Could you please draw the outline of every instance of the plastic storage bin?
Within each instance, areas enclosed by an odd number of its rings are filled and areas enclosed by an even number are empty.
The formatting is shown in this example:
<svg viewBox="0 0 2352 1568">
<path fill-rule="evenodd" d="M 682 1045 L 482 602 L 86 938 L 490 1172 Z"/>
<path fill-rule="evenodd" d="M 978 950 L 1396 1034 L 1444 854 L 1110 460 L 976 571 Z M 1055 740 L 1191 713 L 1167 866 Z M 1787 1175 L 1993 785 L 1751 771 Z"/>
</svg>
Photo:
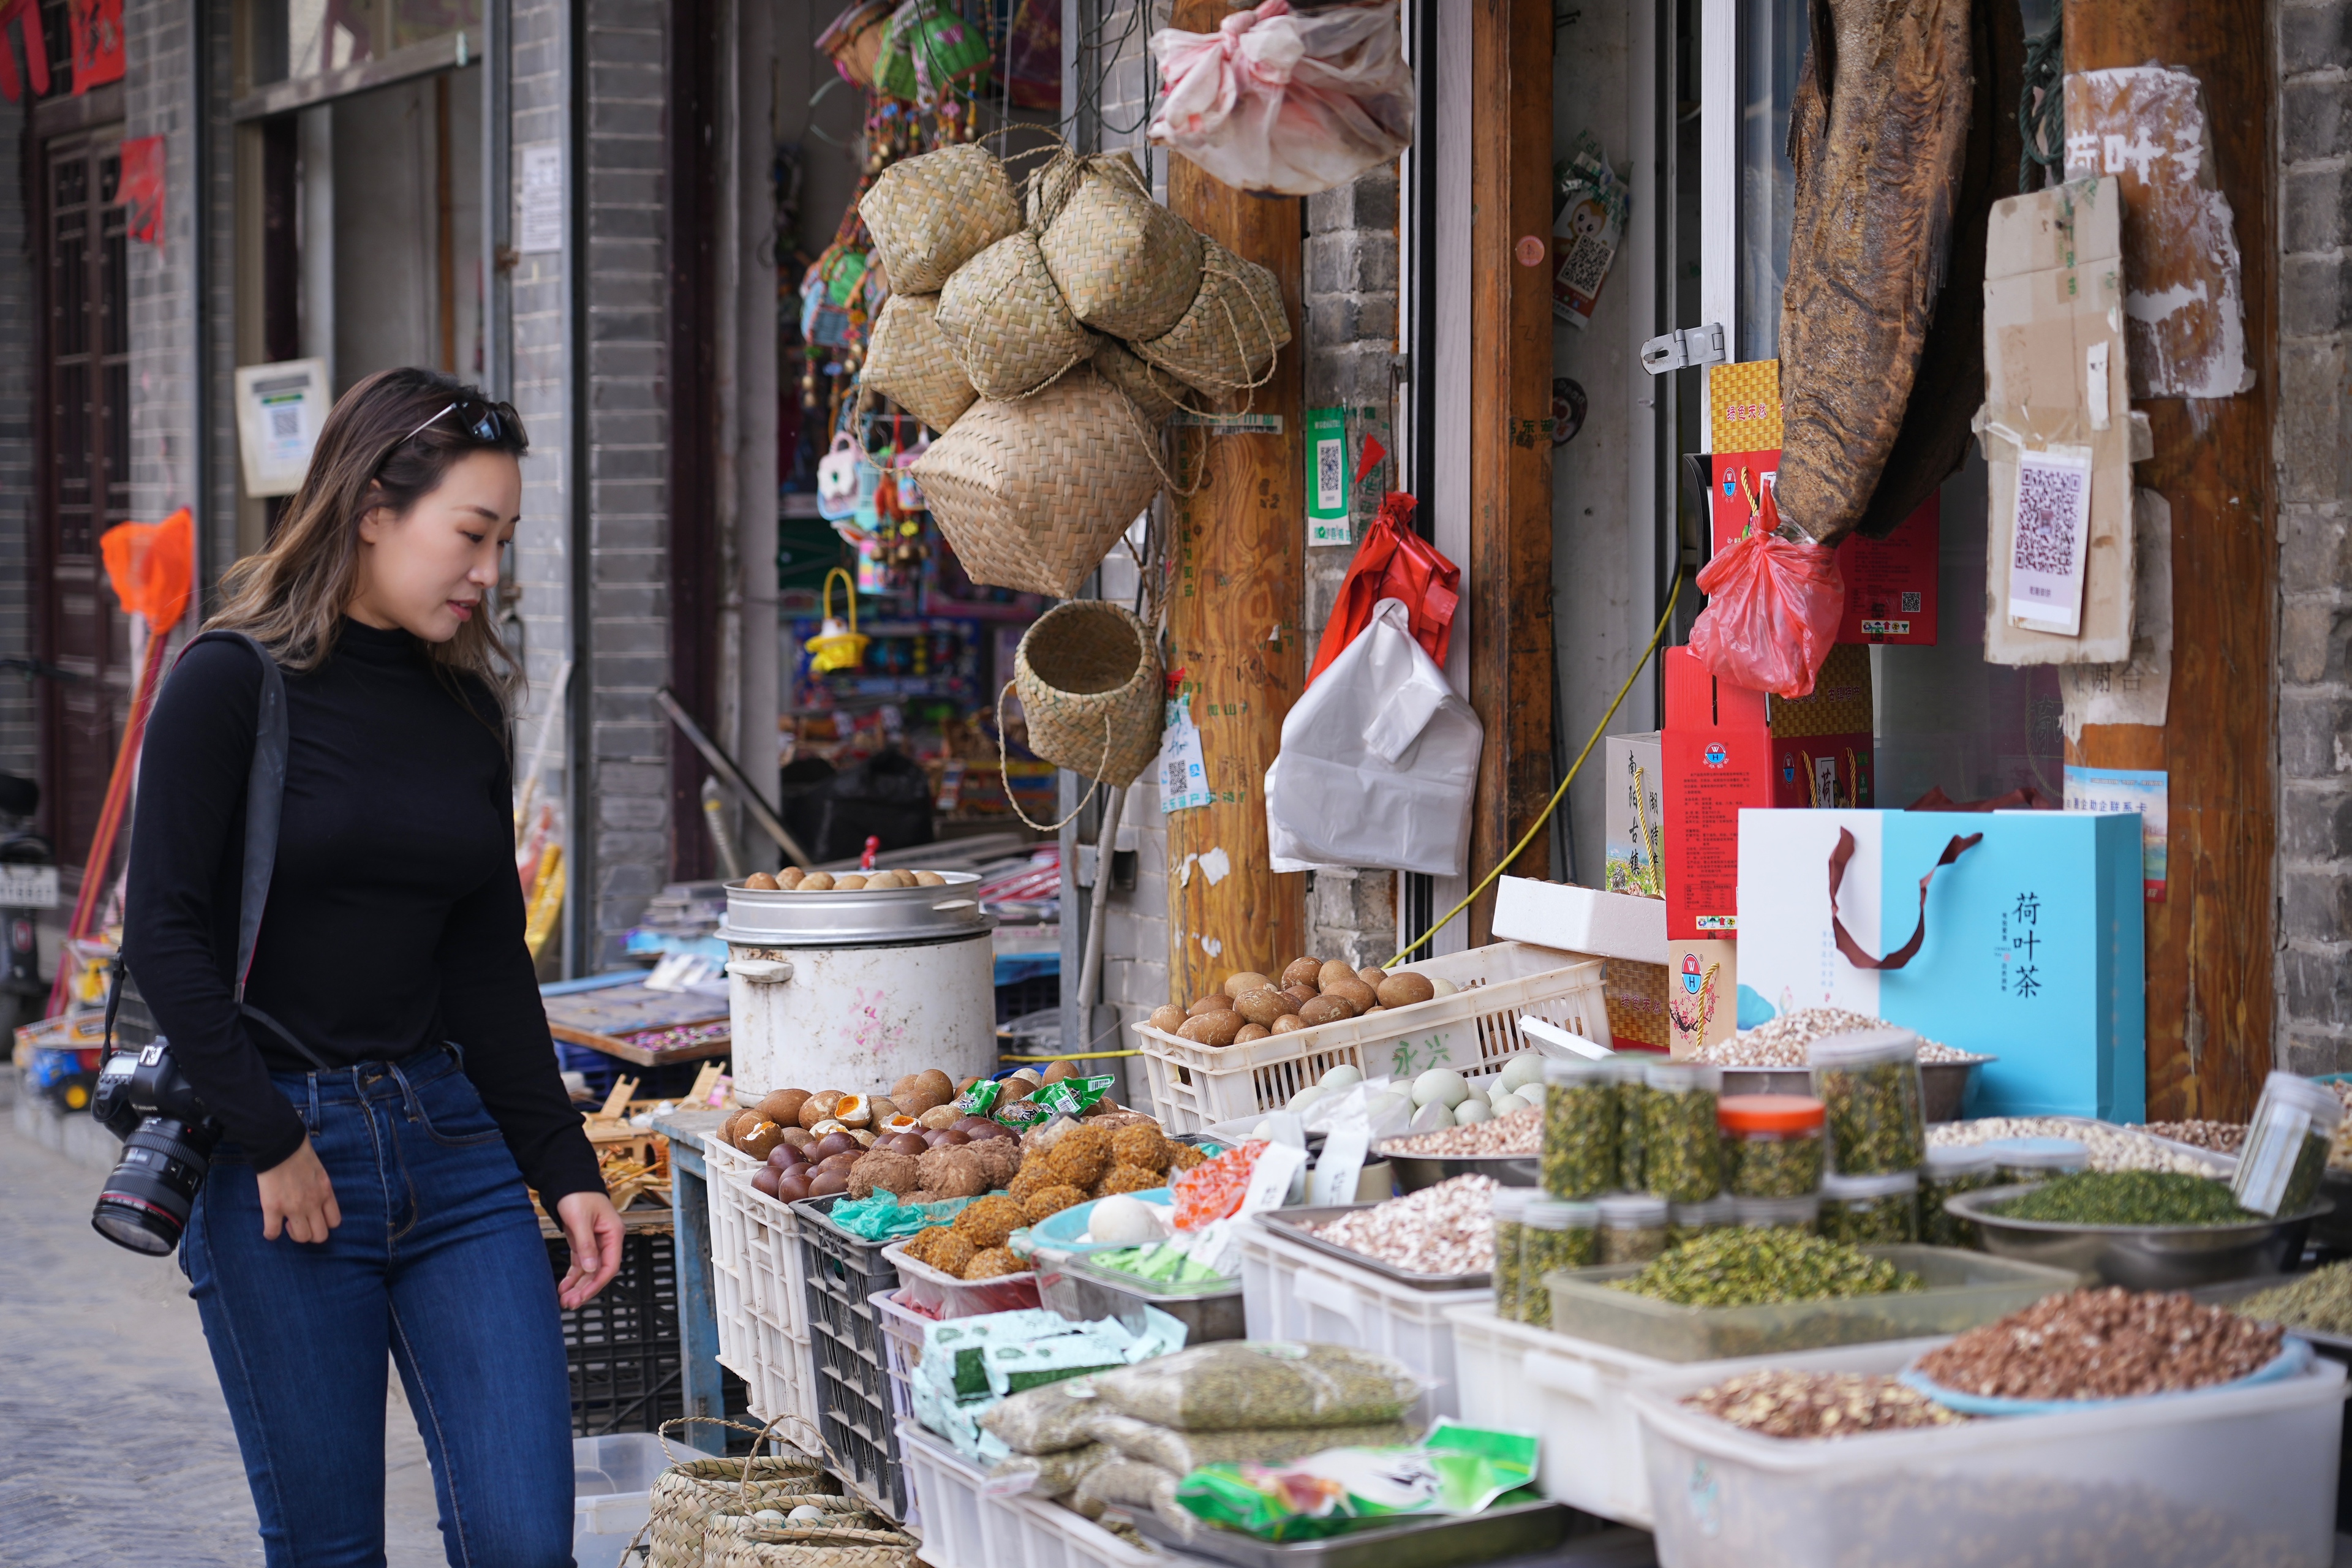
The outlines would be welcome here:
<svg viewBox="0 0 2352 1568">
<path fill-rule="evenodd" d="M 884 1335 L 870 1299 L 895 1280 L 897 1272 L 883 1256 L 884 1245 L 861 1239 L 834 1225 L 827 1215 L 838 1195 L 801 1201 L 790 1206 L 796 1210 L 815 1378 L 816 1423 L 845 1485 L 891 1518 L 909 1523 L 909 1499 L 898 1459 Z"/>
<path fill-rule="evenodd" d="M 910 1378 L 921 1361 L 925 1326 L 935 1321 L 900 1303 L 895 1291 L 877 1291 L 868 1300 L 884 1335 L 885 1368 L 889 1380 L 894 1418 L 903 1423 L 916 1422 L 911 1397 Z"/>
<path fill-rule="evenodd" d="M 805 1425 L 787 1440 L 812 1447 L 817 1437 L 813 1354 L 809 1339 L 797 1217 L 790 1205 L 759 1192 L 750 1184 L 760 1163 L 709 1136 L 704 1139 L 712 1264 L 713 1305 L 719 1341 L 717 1359 L 746 1383 L 749 1411 L 762 1424 L 782 1415 Z"/>
<path fill-rule="evenodd" d="M 1254 1224 L 1241 1227 L 1245 1338 L 1334 1343 L 1389 1354 L 1434 1385 L 1416 1405 L 1412 1417 L 1423 1425 L 1440 1416 L 1459 1416 L 1462 1390 L 1455 1362 L 1454 1330 L 1445 1309 L 1470 1304 L 1491 1309 L 1492 1287 L 1447 1290 L 1420 1289 L 1294 1242 Z"/>
<path fill-rule="evenodd" d="M 1902 1563 L 1906 1568 L 2082 1563 L 2094 1538 L 2100 1560 L 2158 1568 L 2234 1562 L 2322 1568 L 2335 1561 L 2334 1504 L 2346 1384 L 2343 1366 L 2321 1360 L 2300 1376 L 2240 1389 L 2140 1400 L 2074 1413 L 2000 1418 L 1947 1427 L 1798 1443 L 1759 1436 L 1681 1407 L 1677 1400 L 1720 1373 L 1690 1367 L 1640 1379 L 1630 1397 L 1654 1499 L 1656 1551 L 1663 1568 L 1788 1568 Z M 1852 1346 L 1836 1359 L 1836 1370 L 1891 1373 L 1911 1360 L 1915 1346 Z"/>
<path fill-rule="evenodd" d="M 1055 1503 L 1025 1496 L 987 1497 L 980 1491 L 984 1474 L 940 1439 L 910 1421 L 901 1426 L 898 1437 L 910 1474 L 925 1501 L 926 1521 L 919 1557 L 932 1568 L 1167 1568 L 1200 1563 L 1200 1559 L 1170 1555 L 1130 1543 Z"/>
<path fill-rule="evenodd" d="M 1957 1249 L 1903 1245 L 1863 1249 L 1921 1277 L 1926 1288 L 1918 1291 L 1822 1301 L 1729 1308 L 1687 1307 L 1608 1288 L 1609 1282 L 1638 1273 L 1638 1266 L 1625 1265 L 1556 1272 L 1547 1277 L 1554 1331 L 1673 1363 L 1730 1359 L 1886 1340 L 1952 1334 L 1995 1320 L 2053 1293 L 2073 1289 L 2085 1278 L 2068 1270 Z"/>
<path fill-rule="evenodd" d="M 635 1432 L 574 1438 L 574 1557 L 583 1563 L 617 1562 L 624 1549 L 649 1519 L 649 1492 L 656 1479 L 672 1462 L 656 1434 Z"/>
<path fill-rule="evenodd" d="M 1517 1028 L 1521 1017 L 1535 1016 L 1604 1045 L 1610 1037 L 1601 961 L 1556 950 L 1507 941 L 1404 966 L 1409 971 L 1455 982 L 1460 992 L 1412 1006 L 1307 1028 L 1242 1046 L 1206 1047 L 1142 1024 L 1132 1026 L 1146 1063 L 1153 1110 L 1171 1133 L 1199 1132 L 1212 1124 L 1276 1110 L 1337 1065 L 1351 1065 L 1370 1076 L 1407 1077 L 1441 1065 L 1474 1079 L 1498 1071 L 1506 1058 L 1535 1047 Z"/>
<path fill-rule="evenodd" d="M 902 1243 L 892 1243 L 884 1258 L 909 1305 L 941 1320 L 1035 1308 L 1042 1304 L 1035 1268 L 981 1280 L 965 1280 L 906 1256 Z"/>
</svg>

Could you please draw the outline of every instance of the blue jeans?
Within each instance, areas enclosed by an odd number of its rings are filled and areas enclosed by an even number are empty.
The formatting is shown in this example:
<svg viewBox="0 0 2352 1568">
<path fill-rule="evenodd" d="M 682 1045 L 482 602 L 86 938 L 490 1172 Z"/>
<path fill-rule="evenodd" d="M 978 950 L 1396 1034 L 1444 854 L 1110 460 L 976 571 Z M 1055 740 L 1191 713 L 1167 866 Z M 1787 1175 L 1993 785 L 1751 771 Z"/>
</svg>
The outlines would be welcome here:
<svg viewBox="0 0 2352 1568">
<path fill-rule="evenodd" d="M 568 1373 L 551 1260 L 520 1172 L 451 1047 L 329 1073 L 273 1075 L 303 1120 L 333 1185 L 342 1222 L 322 1244 L 264 1240 L 257 1173 L 243 1152 L 225 1142 L 201 1190 L 180 1251 L 236 1432 L 270 1568 L 383 1565 L 386 1355 L 398 1369 L 431 1462 L 447 1562 L 456 1568 L 570 1568 L 572 1494 Z"/>
</svg>

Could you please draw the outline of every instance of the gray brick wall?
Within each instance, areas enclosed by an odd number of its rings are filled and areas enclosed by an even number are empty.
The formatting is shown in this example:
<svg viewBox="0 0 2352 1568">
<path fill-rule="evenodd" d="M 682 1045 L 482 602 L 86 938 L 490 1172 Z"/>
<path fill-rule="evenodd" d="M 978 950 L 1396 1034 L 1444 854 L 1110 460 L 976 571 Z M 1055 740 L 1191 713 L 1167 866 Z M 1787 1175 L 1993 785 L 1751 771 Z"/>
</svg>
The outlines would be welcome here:
<svg viewBox="0 0 2352 1568">
<path fill-rule="evenodd" d="M 124 6 L 126 139 L 163 136 L 167 175 L 163 244 L 129 246 L 131 516 L 156 521 L 179 506 L 200 503 L 194 425 L 196 393 L 195 273 L 196 107 L 193 100 L 190 55 L 199 7 L 169 0 L 128 0 Z"/>
<path fill-rule="evenodd" d="M 2352 640 L 2352 404 L 2347 390 L 2352 317 L 2340 282 L 2352 249 L 2352 87 L 2347 76 L 2348 6 L 2343 1 L 2289 2 L 2277 9 L 2281 89 L 2278 419 L 2274 436 L 2280 497 L 2278 898 L 2279 942 L 2277 1045 L 2282 1066 L 2304 1073 L 2352 1069 L 2352 669 L 2347 667 Z"/>
<path fill-rule="evenodd" d="M 0 658 L 27 658 L 35 647 L 30 561 L 33 496 L 30 428 L 34 363 L 28 350 L 34 340 L 36 293 L 22 180 L 0 181 L 0 341 L 17 345 L 18 352 L 0 360 Z M 0 674 L 0 770 L 35 777 L 37 773 L 36 707 L 32 684 L 18 676 Z M 0 166 L 17 168 L 22 115 L 0 115 Z"/>
</svg>

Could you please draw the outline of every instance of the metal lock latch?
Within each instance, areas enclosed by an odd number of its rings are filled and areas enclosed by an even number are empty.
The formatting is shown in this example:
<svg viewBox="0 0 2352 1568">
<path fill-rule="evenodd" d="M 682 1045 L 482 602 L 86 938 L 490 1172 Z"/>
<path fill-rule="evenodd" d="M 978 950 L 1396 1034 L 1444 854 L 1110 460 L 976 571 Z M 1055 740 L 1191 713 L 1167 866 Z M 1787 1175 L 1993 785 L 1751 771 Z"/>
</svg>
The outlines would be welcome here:
<svg viewBox="0 0 2352 1568">
<path fill-rule="evenodd" d="M 1718 322 L 1697 327 L 1682 329 L 1651 339 L 1643 345 L 1640 357 L 1644 369 L 1654 375 L 1675 370 L 1726 363 L 1727 357 L 1725 328 Z"/>
</svg>

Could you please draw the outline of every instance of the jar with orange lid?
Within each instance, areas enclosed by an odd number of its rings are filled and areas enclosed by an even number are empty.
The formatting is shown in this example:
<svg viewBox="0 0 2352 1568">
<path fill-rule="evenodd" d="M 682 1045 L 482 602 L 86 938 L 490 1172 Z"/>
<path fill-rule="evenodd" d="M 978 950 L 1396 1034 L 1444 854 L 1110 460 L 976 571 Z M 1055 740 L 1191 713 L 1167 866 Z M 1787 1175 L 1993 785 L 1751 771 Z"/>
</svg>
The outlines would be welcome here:
<svg viewBox="0 0 2352 1568">
<path fill-rule="evenodd" d="M 1717 1119 L 1722 1132 L 1726 1184 L 1733 1195 L 1788 1199 L 1817 1192 L 1822 1176 L 1825 1108 L 1822 1100 L 1810 1096 L 1759 1094 L 1725 1097 L 1718 1101 Z"/>
</svg>

